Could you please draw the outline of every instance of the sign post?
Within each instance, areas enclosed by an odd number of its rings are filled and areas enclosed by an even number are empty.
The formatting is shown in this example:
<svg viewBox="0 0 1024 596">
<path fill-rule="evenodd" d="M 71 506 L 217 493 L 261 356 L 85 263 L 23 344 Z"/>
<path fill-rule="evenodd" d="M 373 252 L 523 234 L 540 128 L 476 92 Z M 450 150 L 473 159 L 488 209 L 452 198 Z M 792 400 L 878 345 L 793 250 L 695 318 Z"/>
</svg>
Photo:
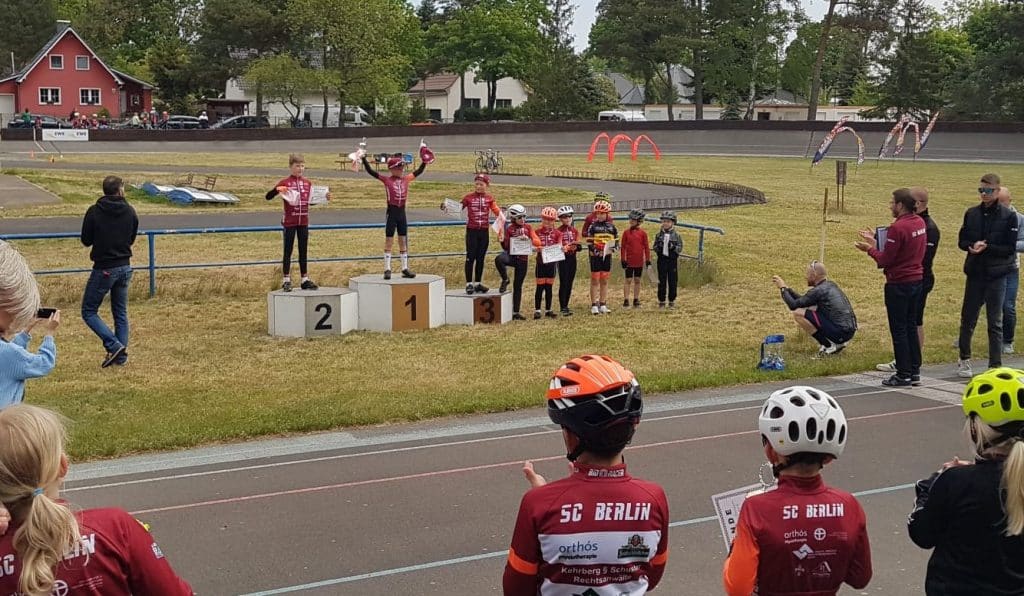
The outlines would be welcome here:
<svg viewBox="0 0 1024 596">
<path fill-rule="evenodd" d="M 847 161 L 836 161 L 836 179 L 837 191 L 836 195 L 837 207 L 841 212 L 845 212 L 845 188 L 847 181 Z"/>
</svg>

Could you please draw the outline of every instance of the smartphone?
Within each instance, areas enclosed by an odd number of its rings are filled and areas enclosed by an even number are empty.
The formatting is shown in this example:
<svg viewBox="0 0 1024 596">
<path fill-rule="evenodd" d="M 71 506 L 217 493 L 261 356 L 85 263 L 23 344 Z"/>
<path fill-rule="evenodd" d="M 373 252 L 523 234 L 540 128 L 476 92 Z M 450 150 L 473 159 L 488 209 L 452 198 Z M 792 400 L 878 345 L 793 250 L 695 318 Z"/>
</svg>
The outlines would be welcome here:
<svg viewBox="0 0 1024 596">
<path fill-rule="evenodd" d="M 48 307 L 44 307 L 37 310 L 37 318 L 42 319 L 48 319 L 59 309 Z"/>
</svg>

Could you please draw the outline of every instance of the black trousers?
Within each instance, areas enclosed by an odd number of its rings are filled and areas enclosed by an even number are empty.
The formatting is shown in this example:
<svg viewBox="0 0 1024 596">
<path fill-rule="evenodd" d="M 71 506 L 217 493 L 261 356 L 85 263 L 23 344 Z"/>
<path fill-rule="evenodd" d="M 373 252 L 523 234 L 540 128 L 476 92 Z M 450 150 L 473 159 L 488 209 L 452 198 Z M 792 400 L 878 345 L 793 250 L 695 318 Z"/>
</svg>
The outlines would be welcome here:
<svg viewBox="0 0 1024 596">
<path fill-rule="evenodd" d="M 482 280 L 485 258 L 489 242 L 489 229 L 466 229 L 466 248 L 465 277 L 467 283 L 480 283 Z"/>
<path fill-rule="evenodd" d="M 960 359 L 969 359 L 971 355 L 971 339 L 983 305 L 986 309 L 989 350 L 989 368 L 1001 367 L 1002 345 L 1003 336 L 1002 329 L 1002 313 L 1006 287 L 1005 275 L 992 279 L 982 277 L 967 277 L 965 285 L 961 314 L 961 320 L 959 342 Z"/>
<path fill-rule="evenodd" d="M 292 253 L 296 238 L 298 239 L 298 256 L 300 271 L 301 275 L 305 276 L 308 272 L 307 265 L 308 231 L 308 226 L 284 227 L 284 245 L 282 265 L 283 275 L 287 276 L 290 273 Z"/>
<path fill-rule="evenodd" d="M 657 292 L 659 304 L 665 302 L 667 293 L 668 301 L 674 302 L 677 296 L 678 274 L 678 258 L 659 255 L 657 256 L 658 288 Z"/>
<path fill-rule="evenodd" d="M 501 252 L 495 259 L 495 264 L 500 277 L 505 282 L 508 278 L 507 268 L 512 267 L 514 272 L 513 285 L 513 312 L 520 312 L 523 285 L 528 271 L 528 259 L 521 257 L 513 257 L 505 252 Z"/>
<path fill-rule="evenodd" d="M 577 268 L 577 257 L 576 253 L 566 253 L 564 261 L 558 262 L 559 295 L 559 305 L 562 310 L 568 309 Z"/>
<path fill-rule="evenodd" d="M 920 374 L 921 358 L 921 350 L 918 339 L 916 320 L 918 307 L 922 290 L 922 281 L 905 283 L 887 283 L 884 288 L 884 297 L 896 366 L 896 374 L 904 379 Z"/>
</svg>

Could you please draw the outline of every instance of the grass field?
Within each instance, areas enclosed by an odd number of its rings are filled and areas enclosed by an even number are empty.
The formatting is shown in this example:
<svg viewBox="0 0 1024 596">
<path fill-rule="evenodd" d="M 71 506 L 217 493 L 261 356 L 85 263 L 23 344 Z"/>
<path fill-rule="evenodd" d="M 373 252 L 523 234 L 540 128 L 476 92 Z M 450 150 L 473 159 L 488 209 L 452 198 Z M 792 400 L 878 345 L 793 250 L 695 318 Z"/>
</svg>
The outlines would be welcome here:
<svg viewBox="0 0 1024 596">
<path fill-rule="evenodd" d="M 125 368 L 100 370 L 101 346 L 76 315 L 84 276 L 39 279 L 46 303 L 66 310 L 65 325 L 58 333 L 59 365 L 49 378 L 28 383 L 28 401 L 56 407 L 76 421 L 71 444 L 77 457 L 98 457 L 251 437 L 539 405 L 550 372 L 566 358 L 588 351 L 609 353 L 633 368 L 649 393 L 865 370 L 892 358 L 881 295 L 883 279 L 868 257 L 853 248 L 858 228 L 887 224 L 889 192 L 895 187 L 922 184 L 932 189 L 931 213 L 944 233 L 935 264 L 937 284 L 928 304 L 926 361 L 952 361 L 956 356 L 949 344 L 957 325 L 963 280 L 955 237 L 965 208 L 976 202 L 977 179 L 988 170 L 998 172 L 1011 187 L 1024 176 L 1024 166 L 907 162 L 864 165 L 850 177 L 845 213 L 831 212 L 825 258 L 833 279 L 848 291 L 862 327 L 850 348 L 836 358 L 816 362 L 814 341 L 797 335 L 769 277 L 776 272 L 798 289 L 807 262 L 818 257 L 822 192 L 834 180 L 831 162 L 811 171 L 805 159 L 667 157 L 612 166 L 618 172 L 647 172 L 741 183 L 764 190 L 768 205 L 685 211 L 680 219 L 724 228 L 726 236 L 709 236 L 707 248 L 716 272 L 711 283 L 682 289 L 676 312 L 652 310 L 653 287 L 644 286 L 645 309 L 621 311 L 621 270 L 614 272 L 611 316 L 535 321 L 495 328 L 446 327 L 425 332 L 384 335 L 361 333 L 313 341 L 267 337 L 265 295 L 280 279 L 274 267 L 159 273 L 160 294 L 148 300 L 145 271 L 138 271 L 132 294 L 131 364 Z M 238 234 L 215 237 L 159 239 L 163 262 L 279 258 L 278 234 Z M 65 196 L 68 213 L 81 213 L 96 193 L 97 173 L 45 172 L 25 175 Z M 380 232 L 314 232 L 310 251 L 316 256 L 378 253 Z M 17 242 L 35 268 L 87 264 L 87 250 L 70 241 Z M 155 155 L 147 156 L 83 156 L 122 164 L 132 158 L 161 163 L 279 164 L 281 155 Z M 786 333 L 787 371 L 764 374 L 755 370 L 757 346 L 765 334 Z M 413 252 L 462 249 L 462 232 L 454 229 L 412 230 Z M 608 166 L 569 156 L 509 156 L 510 163 L 537 171 L 558 167 L 610 171 Z M 378 262 L 312 265 L 313 277 L 323 285 L 345 285 L 349 276 L 381 269 Z M 414 260 L 416 270 L 446 275 L 451 288 L 463 284 L 460 259 L 432 261 Z M 223 183 L 257 196 L 269 181 L 232 177 Z M 346 181 L 335 186 L 358 205 L 372 185 Z M 437 204 L 425 180 L 413 188 L 412 201 Z M 584 265 L 573 296 L 579 314 L 585 301 Z M 526 196 L 526 190 L 496 186 L 500 201 L 510 194 Z M 527 281 L 523 310 L 532 308 L 533 286 Z M 333 156 L 306 154 L 315 168 Z M 983 337 L 976 333 L 975 355 L 984 356 Z M 696 236 L 684 231 L 689 253 Z M 527 202 L 546 202 L 542 190 Z M 496 275 L 488 268 L 485 281 L 494 282 Z"/>
</svg>

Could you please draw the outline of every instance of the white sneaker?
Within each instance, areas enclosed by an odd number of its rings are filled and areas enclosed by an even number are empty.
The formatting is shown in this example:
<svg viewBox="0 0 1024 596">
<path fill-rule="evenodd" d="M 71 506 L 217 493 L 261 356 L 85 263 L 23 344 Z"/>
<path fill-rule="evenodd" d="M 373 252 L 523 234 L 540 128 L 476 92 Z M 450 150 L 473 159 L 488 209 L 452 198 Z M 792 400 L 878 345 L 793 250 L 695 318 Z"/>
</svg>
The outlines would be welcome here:
<svg viewBox="0 0 1024 596">
<path fill-rule="evenodd" d="M 893 361 L 886 363 L 876 365 L 876 370 L 884 372 L 896 373 L 895 359 Z"/>
<path fill-rule="evenodd" d="M 599 307 L 597 304 L 593 304 L 591 308 L 591 314 L 596 315 L 600 313 Z"/>
<path fill-rule="evenodd" d="M 963 378 L 973 378 L 973 373 L 972 366 L 970 360 L 958 360 L 958 367 L 957 376 Z"/>
<path fill-rule="evenodd" d="M 955 338 L 952 342 L 951 346 L 954 348 L 959 349 L 959 339 L 957 338 Z"/>
<path fill-rule="evenodd" d="M 610 309 L 605 304 L 601 304 L 599 309 L 601 314 L 606 314 L 610 313 Z"/>
<path fill-rule="evenodd" d="M 1002 354 L 1014 354 L 1014 345 L 1013 343 L 1003 344 Z"/>
</svg>

